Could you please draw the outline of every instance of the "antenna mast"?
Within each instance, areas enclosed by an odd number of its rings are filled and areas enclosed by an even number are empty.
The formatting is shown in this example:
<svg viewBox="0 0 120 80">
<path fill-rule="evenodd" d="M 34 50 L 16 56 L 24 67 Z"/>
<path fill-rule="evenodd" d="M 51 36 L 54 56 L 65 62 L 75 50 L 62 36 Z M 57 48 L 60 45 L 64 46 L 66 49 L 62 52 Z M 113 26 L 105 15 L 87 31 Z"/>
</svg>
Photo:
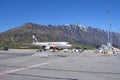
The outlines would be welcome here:
<svg viewBox="0 0 120 80">
<path fill-rule="evenodd" d="M 107 18 L 108 30 L 107 29 L 108 35 L 108 42 L 107 43 L 108 47 L 112 47 L 112 45 L 111 42 L 112 44 L 111 39 L 111 32 L 110 34 L 111 25 L 109 19 L 110 19 L 109 16 L 109 12 L 110 12 L 108 8 L 107 10 Z"/>
</svg>

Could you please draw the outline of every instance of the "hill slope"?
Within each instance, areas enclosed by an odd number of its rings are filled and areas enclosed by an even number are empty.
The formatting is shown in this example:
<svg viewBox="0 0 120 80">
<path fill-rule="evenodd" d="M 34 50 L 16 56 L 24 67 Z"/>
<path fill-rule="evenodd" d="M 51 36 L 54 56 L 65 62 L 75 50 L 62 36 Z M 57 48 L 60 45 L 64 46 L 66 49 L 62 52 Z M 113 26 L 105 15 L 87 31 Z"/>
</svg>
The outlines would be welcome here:
<svg viewBox="0 0 120 80">
<path fill-rule="evenodd" d="M 6 44 L 7 44 L 11 47 L 16 47 L 17 44 L 17 47 L 28 45 L 30 45 L 32 42 L 32 34 L 35 34 L 38 39 L 38 41 L 44 42 L 45 41 L 67 41 L 73 43 L 87 44 L 91 45 L 100 46 L 102 44 L 106 44 L 107 42 L 107 32 L 103 30 L 95 28 L 90 27 L 86 27 L 82 25 L 78 24 L 68 25 L 70 24 L 66 25 L 40 25 L 32 23 L 27 23 L 23 25 L 7 31 L 0 34 L 0 46 L 2 46 Z M 120 38 L 120 34 L 112 32 L 111 35 L 112 33 L 112 40 L 116 46 L 118 43 L 118 37 L 117 39 L 118 35 Z"/>
</svg>

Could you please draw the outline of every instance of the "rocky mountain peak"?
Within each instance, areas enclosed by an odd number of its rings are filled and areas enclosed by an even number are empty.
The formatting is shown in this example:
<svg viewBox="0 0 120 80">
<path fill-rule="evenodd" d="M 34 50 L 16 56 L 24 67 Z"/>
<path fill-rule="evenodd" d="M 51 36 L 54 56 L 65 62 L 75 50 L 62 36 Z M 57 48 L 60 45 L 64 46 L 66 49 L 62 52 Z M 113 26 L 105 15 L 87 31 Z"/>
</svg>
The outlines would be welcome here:
<svg viewBox="0 0 120 80">
<path fill-rule="evenodd" d="M 90 27 L 87 27 L 83 25 L 79 24 L 75 24 L 59 25 L 41 25 L 33 23 L 26 23 L 21 26 L 7 31 L 3 33 L 1 33 L 0 38 L 0 45 L 3 45 L 7 43 L 8 44 L 11 46 L 11 45 L 15 45 L 15 41 L 17 41 L 17 43 L 20 47 L 21 46 L 25 43 L 32 43 L 32 34 L 35 34 L 37 37 L 39 41 L 67 41 L 72 43 L 87 44 L 99 46 L 102 44 L 106 44 L 107 42 L 107 32 L 101 29 L 94 28 Z M 119 36 L 120 37 L 120 35 L 118 35 L 118 33 L 111 32 L 113 33 L 111 33 L 112 35 L 111 39 L 112 37 L 113 44 L 117 45 L 118 41 L 119 41 L 117 37 Z M 17 37 L 14 37 L 15 36 Z"/>
</svg>

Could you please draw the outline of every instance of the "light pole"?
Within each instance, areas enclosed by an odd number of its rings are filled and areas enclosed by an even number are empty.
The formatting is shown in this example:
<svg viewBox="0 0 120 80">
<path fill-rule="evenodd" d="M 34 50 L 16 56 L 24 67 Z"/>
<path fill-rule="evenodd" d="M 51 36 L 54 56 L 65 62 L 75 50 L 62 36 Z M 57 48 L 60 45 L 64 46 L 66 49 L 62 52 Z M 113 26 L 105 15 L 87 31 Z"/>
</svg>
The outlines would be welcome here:
<svg viewBox="0 0 120 80">
<path fill-rule="evenodd" d="M 108 30 L 107 29 L 108 33 L 108 40 L 107 45 L 110 50 L 112 46 L 111 41 L 111 35 L 110 28 L 111 30 L 111 25 L 109 21 L 109 12 L 110 12 L 108 8 L 107 11 L 107 18 Z"/>
</svg>

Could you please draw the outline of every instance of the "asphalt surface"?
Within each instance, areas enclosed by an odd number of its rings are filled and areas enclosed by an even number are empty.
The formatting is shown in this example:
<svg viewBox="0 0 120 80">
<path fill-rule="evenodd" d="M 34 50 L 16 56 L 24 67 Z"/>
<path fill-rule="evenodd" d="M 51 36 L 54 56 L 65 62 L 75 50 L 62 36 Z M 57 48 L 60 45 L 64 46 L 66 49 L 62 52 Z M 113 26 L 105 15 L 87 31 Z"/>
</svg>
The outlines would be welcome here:
<svg viewBox="0 0 120 80">
<path fill-rule="evenodd" d="M 120 53 L 118 52 L 117 52 L 113 55 L 102 55 L 94 53 L 94 51 L 85 51 L 81 53 L 77 53 L 63 52 L 54 52 L 54 53 L 49 51 L 37 52 L 35 51 L 37 50 L 11 50 L 9 51 L 0 51 L 0 80 L 120 80 Z"/>
</svg>

